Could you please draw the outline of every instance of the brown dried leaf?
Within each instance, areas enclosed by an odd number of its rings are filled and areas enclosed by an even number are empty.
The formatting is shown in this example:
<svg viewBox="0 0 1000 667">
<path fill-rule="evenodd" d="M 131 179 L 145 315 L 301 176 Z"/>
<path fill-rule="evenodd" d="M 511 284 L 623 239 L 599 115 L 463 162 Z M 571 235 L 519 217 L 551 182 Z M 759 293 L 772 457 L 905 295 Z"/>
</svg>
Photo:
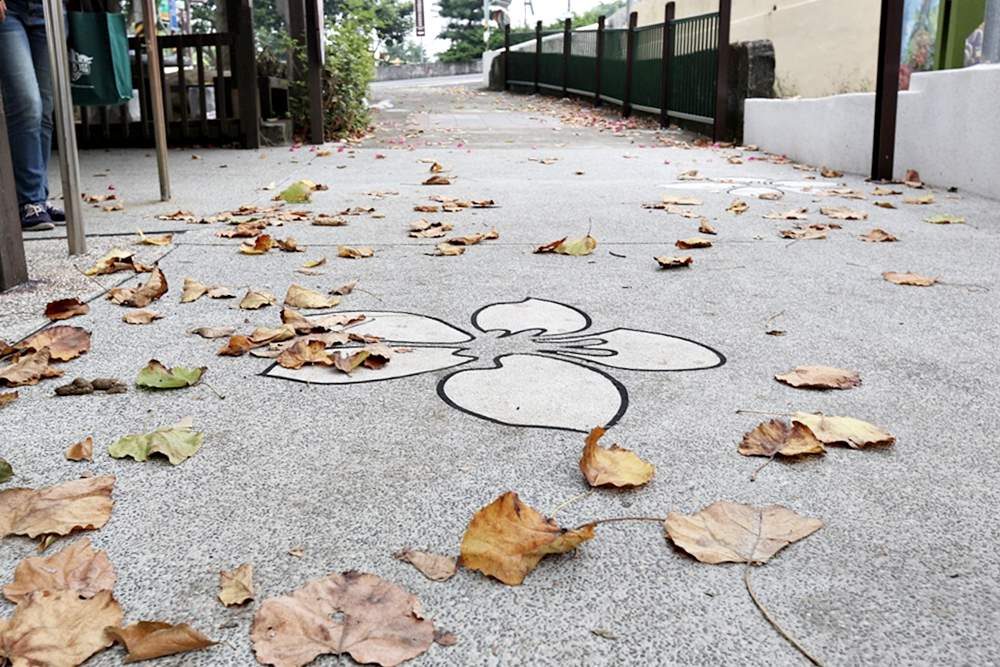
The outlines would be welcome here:
<svg viewBox="0 0 1000 667">
<path fill-rule="evenodd" d="M 276 303 L 276 298 L 271 293 L 249 289 L 239 304 L 239 309 L 250 310 L 256 310 Z"/>
<path fill-rule="evenodd" d="M 914 205 L 927 205 L 935 203 L 935 197 L 933 193 L 928 193 L 928 194 L 916 197 L 907 197 L 903 199 L 903 203 Z"/>
<path fill-rule="evenodd" d="M 893 210 L 897 208 L 892 202 L 886 201 L 876 201 L 872 203 L 878 207 L 886 209 L 893 209 Z"/>
<path fill-rule="evenodd" d="M 824 166 L 820 170 L 820 175 L 826 178 L 839 178 L 843 176 L 843 172 Z"/>
<path fill-rule="evenodd" d="M 141 310 L 130 311 L 122 317 L 123 322 L 135 325 L 143 325 L 150 324 L 152 321 L 163 318 L 163 315 L 154 311 L 141 309 Z"/>
<path fill-rule="evenodd" d="M 275 242 L 276 246 L 283 252 L 305 252 L 305 248 L 298 246 L 297 241 L 292 237 L 290 236 L 285 239 L 276 239 Z"/>
<path fill-rule="evenodd" d="M 707 248 L 712 246 L 712 242 L 707 239 L 695 237 L 687 239 L 683 239 L 676 241 L 675 246 L 680 249 L 690 249 Z"/>
<path fill-rule="evenodd" d="M 898 238 L 882 229 L 878 228 L 874 228 L 858 238 L 866 242 L 893 242 L 898 241 Z"/>
<path fill-rule="evenodd" d="M 664 195 L 662 198 L 662 203 L 666 205 L 689 206 L 698 206 L 703 204 L 702 200 L 692 197 L 683 197 L 668 195 Z"/>
<path fill-rule="evenodd" d="M 148 236 L 143 233 L 142 230 L 137 229 L 139 240 L 135 243 L 142 245 L 161 246 L 159 247 L 170 245 L 172 242 L 173 234 L 166 234 L 158 236 Z"/>
<path fill-rule="evenodd" d="M 922 287 L 931 286 L 937 283 L 937 279 L 932 277 L 923 276 L 915 273 L 908 272 L 904 273 L 896 272 L 883 272 L 882 277 L 887 281 L 898 285 L 911 286 L 918 286 Z"/>
<path fill-rule="evenodd" d="M 825 450 L 822 443 L 816 439 L 810 430 L 799 424 L 794 424 L 790 427 L 784 421 L 773 419 L 762 423 L 746 434 L 745 433 L 737 451 L 744 456 L 759 456 L 772 457 L 777 455 L 792 457 L 810 454 L 824 454 Z"/>
<path fill-rule="evenodd" d="M 292 284 L 287 291 L 284 300 L 284 304 L 297 308 L 316 309 L 333 307 L 339 304 L 341 299 L 336 296 L 328 296 L 316 291 L 310 290 L 296 284 Z M 283 322 L 285 321 L 283 312 Z"/>
<path fill-rule="evenodd" d="M 112 644 L 112 639 L 105 634 L 105 628 L 119 624 L 123 616 L 122 610 L 109 591 L 102 591 L 88 599 L 71 590 L 54 591 L 46 590 L 32 593 L 24 597 L 8 620 L 0 622 L 0 656 L 4 656 L 17 667 L 73 667 L 84 662 L 92 655 Z"/>
<path fill-rule="evenodd" d="M 440 173 L 444 171 L 444 166 L 435 161 L 431 163 L 430 170 L 429 168 L 430 173 Z"/>
<path fill-rule="evenodd" d="M 450 177 L 445 176 L 441 175 L 434 175 L 422 182 L 422 185 L 427 185 L 431 186 L 436 185 L 450 185 L 451 181 Z"/>
<path fill-rule="evenodd" d="M 53 301 L 47 304 L 45 310 L 45 316 L 51 321 L 65 320 L 77 316 L 86 315 L 89 311 L 89 305 L 79 301 L 79 298 L 73 298 L 61 299 Z"/>
<path fill-rule="evenodd" d="M 319 214 L 312 220 L 311 224 L 315 226 L 320 226 L 335 227 L 346 226 L 349 222 L 339 217 L 323 214 Z"/>
<path fill-rule="evenodd" d="M 293 345 L 282 352 L 277 358 L 277 363 L 284 368 L 297 369 L 308 364 L 316 364 L 326 366 L 335 365 L 336 361 L 326 350 L 326 343 L 321 340 L 312 340 L 305 339 L 296 341 Z"/>
<path fill-rule="evenodd" d="M 354 259 L 361 258 L 371 258 L 374 254 L 374 250 L 370 247 L 354 247 L 343 245 L 338 245 L 338 257 Z"/>
<path fill-rule="evenodd" d="M 735 200 L 727 207 L 726 211 L 737 215 L 741 215 L 746 212 L 749 208 L 748 202 L 741 200 Z"/>
<path fill-rule="evenodd" d="M 873 190 L 872 195 L 875 196 L 888 196 L 899 195 L 903 194 L 904 191 L 889 187 L 878 186 Z"/>
<path fill-rule="evenodd" d="M 808 208 L 801 208 L 799 209 L 792 209 L 787 211 L 770 213 L 762 217 L 766 219 L 791 220 L 808 220 Z"/>
<path fill-rule="evenodd" d="M 148 268 L 136 262 L 134 258 L 134 252 L 115 247 L 110 250 L 103 256 L 97 260 L 93 266 L 84 271 L 85 275 L 90 276 L 111 274 L 120 271 L 129 270 L 137 272 L 143 272 L 148 270 Z"/>
<path fill-rule="evenodd" d="M 253 569 L 251 564 L 242 564 L 233 570 L 220 572 L 220 590 L 218 597 L 225 606 L 240 605 L 254 598 L 253 575 Z"/>
<path fill-rule="evenodd" d="M 195 334 L 207 339 L 213 339 L 231 336 L 231 335 L 235 333 L 235 329 L 231 327 L 200 327 L 190 331 L 189 333 Z"/>
<path fill-rule="evenodd" d="M 822 240 L 827 238 L 828 234 L 828 227 L 820 225 L 811 225 L 804 227 L 799 227 L 792 229 L 780 230 L 779 234 L 782 238 L 786 238 L 798 240 Z"/>
<path fill-rule="evenodd" d="M 93 461 L 93 446 L 94 444 L 92 436 L 87 436 L 85 439 L 70 446 L 65 453 L 65 459 L 72 461 Z"/>
<path fill-rule="evenodd" d="M 248 337 L 241 335 L 232 335 L 226 345 L 217 351 L 217 356 L 232 356 L 236 357 L 241 356 L 256 346 L 253 343 Z"/>
<path fill-rule="evenodd" d="M 821 520 L 802 516 L 782 506 L 755 507 L 726 501 L 717 501 L 692 515 L 670 512 L 664 524 L 666 534 L 673 543 L 703 563 L 715 564 L 727 562 L 748 563 L 765 563 L 781 549 L 813 533 L 824 525 Z"/>
<path fill-rule="evenodd" d="M 119 643 L 124 645 L 128 653 L 124 661 L 126 663 L 135 662 L 197 650 L 209 647 L 216 643 L 185 623 L 174 625 L 169 623 L 152 621 L 140 621 L 124 627 L 106 627 L 107 634 Z"/>
<path fill-rule="evenodd" d="M 19 392 L 13 391 L 15 392 L 0 392 L 0 407 L 3 407 L 11 403 L 19 398 Z"/>
<path fill-rule="evenodd" d="M 350 281 L 330 291 L 331 294 L 340 296 L 347 295 L 353 292 L 353 291 L 357 285 L 357 281 Z"/>
<path fill-rule="evenodd" d="M 608 448 L 601 447 L 598 442 L 607 430 L 601 427 L 595 427 L 587 437 L 579 465 L 582 473 L 592 487 L 611 485 L 617 487 L 636 487 L 648 483 L 655 475 L 655 467 L 642 459 L 630 450 L 621 448 L 616 444 Z"/>
<path fill-rule="evenodd" d="M 792 419 L 793 425 L 807 428 L 818 441 L 828 445 L 844 445 L 857 449 L 873 446 L 889 446 L 895 443 L 895 437 L 883 429 L 865 421 L 849 417 L 826 416 L 819 413 L 815 414 L 796 412 Z"/>
<path fill-rule="evenodd" d="M 100 476 L 69 481 L 53 486 L 39 489 L 15 488 L 0 491 L 0 538 L 11 534 L 24 535 L 33 538 L 43 534 L 66 535 L 76 529 L 86 530 L 100 528 L 109 520 L 113 504 L 111 494 L 115 480 L 115 476 Z"/>
<path fill-rule="evenodd" d="M 15 349 L 20 352 L 37 352 L 47 348 L 53 361 L 66 361 L 74 359 L 87 352 L 91 349 L 91 334 L 83 328 L 65 325 L 56 325 L 47 328 L 16 345 Z"/>
<path fill-rule="evenodd" d="M 699 223 L 699 227 L 698 229 L 699 233 L 715 235 L 717 232 L 713 226 L 712 226 L 707 218 L 701 218 Z"/>
<path fill-rule="evenodd" d="M 653 259 L 658 262 L 660 266 L 660 269 L 669 269 L 685 267 L 692 265 L 694 260 L 691 256 L 658 256 Z"/>
<path fill-rule="evenodd" d="M 196 301 L 208 292 L 209 287 L 191 278 L 185 277 L 182 289 L 182 294 L 180 299 L 180 303 L 188 303 Z"/>
<path fill-rule="evenodd" d="M 436 244 L 434 253 L 429 253 L 435 256 L 458 256 L 464 254 L 466 248 L 463 246 L 453 245 L 446 242 Z"/>
<path fill-rule="evenodd" d="M 819 213 L 832 219 L 854 221 L 863 220 L 867 220 L 869 216 L 867 212 L 857 211 L 844 207 L 822 207 Z"/>
<path fill-rule="evenodd" d="M 923 183 L 918 170 L 908 169 L 904 178 L 904 184 L 912 188 L 923 188 Z"/>
<path fill-rule="evenodd" d="M 461 556 L 463 566 L 493 577 L 509 585 L 519 585 L 545 555 L 566 553 L 594 536 L 595 524 L 588 524 L 576 529 L 561 529 L 553 520 L 544 518 L 539 512 L 523 503 L 515 492 L 506 492 L 474 515 L 462 537 Z"/>
<path fill-rule="evenodd" d="M 457 558 L 428 552 L 407 549 L 394 554 L 395 558 L 412 565 L 427 578 L 434 581 L 445 581 L 451 578 L 457 571 Z"/>
<path fill-rule="evenodd" d="M 63 371 L 49 365 L 51 357 L 48 348 L 32 354 L 22 356 L 5 368 L 0 369 L 0 386 L 15 387 L 38 384 L 39 380 L 63 376 Z"/>
<path fill-rule="evenodd" d="M 238 250 L 240 253 L 248 255 L 259 255 L 264 254 L 271 250 L 276 244 L 274 239 L 269 234 L 261 234 L 255 238 L 252 244 L 245 243 L 241 244 Z"/>
<path fill-rule="evenodd" d="M 89 538 L 83 538 L 68 545 L 58 552 L 48 557 L 28 557 L 16 565 L 12 582 L 4 587 L 3 593 L 10 602 L 19 603 L 32 593 L 38 591 L 75 591 L 80 597 L 90 598 L 102 591 L 111 591 L 116 581 L 116 573 L 105 551 L 93 549 Z"/>
<path fill-rule="evenodd" d="M 861 379 L 857 372 L 838 368 L 823 366 L 800 366 L 788 372 L 776 375 L 775 379 L 796 388 L 813 389 L 847 389 L 855 387 L 861 384 Z"/>
<path fill-rule="evenodd" d="M 255 615 L 251 635 L 256 658 L 260 663 L 284 667 L 298 667 L 308 664 L 320 655 L 347 653 L 359 663 L 373 663 L 387 667 L 392 667 L 421 654 L 431 646 L 434 638 L 433 622 L 423 618 L 419 600 L 401 588 L 372 574 L 347 572 L 341 574 L 333 574 L 311 581 L 290 595 L 266 599 Z"/>
<path fill-rule="evenodd" d="M 168 285 L 164 274 L 159 268 L 155 268 L 146 283 L 139 287 L 131 288 L 113 288 L 107 293 L 107 298 L 116 304 L 140 308 L 146 307 L 153 301 L 158 299 L 168 291 Z"/>
</svg>

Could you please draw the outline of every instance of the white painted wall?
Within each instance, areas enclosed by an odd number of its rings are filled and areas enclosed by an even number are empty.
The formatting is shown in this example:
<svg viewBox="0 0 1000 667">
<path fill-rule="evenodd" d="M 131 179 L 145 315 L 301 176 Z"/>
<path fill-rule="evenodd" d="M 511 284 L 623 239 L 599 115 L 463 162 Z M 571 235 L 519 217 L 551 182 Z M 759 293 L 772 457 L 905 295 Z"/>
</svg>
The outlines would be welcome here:
<svg viewBox="0 0 1000 667">
<path fill-rule="evenodd" d="M 926 183 L 941 186 L 953 186 L 1000 200 L 1000 65 L 981 65 L 977 67 L 913 74 L 910 91 L 899 94 L 894 177 L 901 178 L 907 169 L 917 169 Z M 774 153 L 784 154 L 798 161 L 863 174 L 870 173 L 874 119 L 874 93 L 859 93 L 811 99 L 770 100 L 764 99 L 747 99 L 745 110 L 744 142 Z"/>
</svg>

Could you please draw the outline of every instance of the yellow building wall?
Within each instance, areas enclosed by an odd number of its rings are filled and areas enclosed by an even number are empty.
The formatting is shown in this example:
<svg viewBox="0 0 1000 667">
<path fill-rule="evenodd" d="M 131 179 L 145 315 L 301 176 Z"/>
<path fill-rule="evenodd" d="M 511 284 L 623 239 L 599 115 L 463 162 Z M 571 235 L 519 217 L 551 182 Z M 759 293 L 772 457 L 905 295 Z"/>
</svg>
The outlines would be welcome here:
<svg viewBox="0 0 1000 667">
<path fill-rule="evenodd" d="M 733 0 L 731 34 L 731 42 L 769 39 L 775 45 L 777 92 L 782 97 L 798 96 L 816 97 L 848 92 L 872 91 L 875 85 L 880 7 L 879 0 Z M 632 10 L 638 12 L 639 25 L 659 23 L 663 20 L 665 0 L 632 0 Z M 677 19 L 717 11 L 718 0 L 675 0 Z"/>
</svg>

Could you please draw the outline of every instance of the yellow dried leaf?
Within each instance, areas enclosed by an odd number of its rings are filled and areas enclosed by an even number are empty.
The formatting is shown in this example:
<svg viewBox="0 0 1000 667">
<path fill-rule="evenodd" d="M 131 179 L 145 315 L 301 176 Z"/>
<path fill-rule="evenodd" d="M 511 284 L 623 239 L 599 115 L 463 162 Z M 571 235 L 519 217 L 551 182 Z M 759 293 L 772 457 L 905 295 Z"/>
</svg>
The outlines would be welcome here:
<svg viewBox="0 0 1000 667">
<path fill-rule="evenodd" d="M 43 534 L 67 535 L 74 530 L 87 530 L 100 528 L 109 520 L 113 504 L 111 494 L 115 480 L 115 476 L 101 476 L 69 481 L 56 485 L 39 489 L 15 488 L 0 491 L 0 537 L 15 534 L 34 538 Z"/>
<path fill-rule="evenodd" d="M 287 291 L 284 300 L 284 304 L 297 308 L 316 309 L 334 307 L 340 303 L 340 298 L 336 296 L 328 296 L 316 291 L 310 290 L 296 284 L 292 284 Z"/>
<path fill-rule="evenodd" d="M 239 303 L 239 308 L 246 310 L 256 310 L 276 303 L 276 299 L 271 293 L 249 289 Z"/>
<path fill-rule="evenodd" d="M 51 358 L 50 351 L 46 348 L 34 353 L 21 356 L 15 361 L 9 365 L 0 369 L 0 386 L 15 387 L 39 384 L 39 380 L 63 376 L 63 371 L 49 365 Z"/>
<path fill-rule="evenodd" d="M 139 310 L 130 311 L 122 317 L 122 321 L 129 324 L 138 325 L 144 325 L 149 324 L 155 320 L 163 318 L 163 315 L 154 311 L 141 309 Z"/>
<path fill-rule="evenodd" d="M 327 261 L 326 257 L 321 257 L 316 260 L 312 260 L 304 262 L 302 266 L 304 268 L 314 268 L 319 267 L 324 265 Z"/>
<path fill-rule="evenodd" d="M 737 215 L 741 215 L 746 212 L 749 208 L 748 202 L 741 200 L 735 200 L 727 207 L 726 211 Z"/>
<path fill-rule="evenodd" d="M 655 475 L 655 467 L 642 459 L 630 450 L 621 448 L 616 444 L 608 448 L 601 447 L 598 442 L 607 430 L 601 427 L 596 427 L 588 434 L 579 464 L 580 469 L 590 485 L 594 487 L 609 485 L 617 487 L 636 487 L 648 483 Z"/>
<path fill-rule="evenodd" d="M 90 598 L 102 591 L 111 591 L 116 581 L 116 574 L 106 552 L 92 548 L 91 541 L 86 537 L 70 544 L 51 556 L 26 558 L 16 565 L 12 582 L 3 588 L 4 597 L 17 604 L 36 591 L 74 591 L 82 598 Z"/>
<path fill-rule="evenodd" d="M 776 380 L 797 388 L 814 389 L 847 389 L 855 387 L 861 384 L 861 379 L 857 372 L 838 368 L 823 366 L 800 366 L 790 371 L 775 376 Z"/>
<path fill-rule="evenodd" d="M 797 424 L 790 426 L 777 418 L 761 423 L 751 431 L 745 434 L 738 448 L 738 452 L 745 456 L 761 456 L 772 457 L 777 455 L 792 457 L 810 454 L 825 454 L 825 449 L 822 443 L 815 437 L 809 429 Z"/>
<path fill-rule="evenodd" d="M 918 286 L 922 287 L 931 286 L 937 282 L 936 278 L 924 276 L 914 273 L 908 272 L 904 273 L 896 272 L 883 272 L 882 277 L 887 281 L 898 285 L 911 286 Z"/>
<path fill-rule="evenodd" d="M 72 461 L 93 461 L 93 446 L 94 444 L 92 436 L 87 436 L 85 439 L 70 446 L 65 453 L 65 459 Z"/>
<path fill-rule="evenodd" d="M 374 254 L 374 250 L 370 247 L 355 247 L 340 245 L 338 248 L 338 257 L 354 259 L 361 258 L 371 258 Z"/>
<path fill-rule="evenodd" d="M 136 242 L 142 245 L 163 246 L 171 245 L 173 236 L 172 234 L 166 234 L 158 236 L 147 236 L 139 229 L 136 230 L 140 239 Z"/>
<path fill-rule="evenodd" d="M 220 591 L 218 595 L 221 602 L 227 606 L 242 604 L 254 598 L 253 575 L 253 569 L 251 564 L 242 564 L 233 570 L 220 572 Z"/>
<path fill-rule="evenodd" d="M 916 197 L 907 197 L 903 199 L 904 203 L 914 205 L 927 205 L 935 203 L 935 197 L 933 193 L 928 193 L 928 194 Z"/>
<path fill-rule="evenodd" d="M 696 237 L 684 239 L 676 241 L 675 246 L 680 249 L 690 249 L 707 248 L 712 246 L 712 242 L 707 239 Z"/>
<path fill-rule="evenodd" d="M 92 655 L 111 645 L 112 640 L 105 632 L 106 627 L 120 625 L 123 615 L 120 605 L 113 599 L 110 591 L 102 591 L 90 598 L 83 598 L 74 590 L 45 590 L 32 593 L 21 600 L 8 621 L 0 621 L 0 656 L 5 656 L 15 667 L 74 667 L 84 662 Z"/>
<path fill-rule="evenodd" d="M 853 221 L 864 220 L 868 220 L 868 212 L 857 211 L 844 207 L 822 207 L 819 213 L 832 219 Z"/>
<path fill-rule="evenodd" d="M 432 255 L 439 256 L 458 256 L 464 254 L 466 247 L 458 245 L 453 245 L 447 242 L 440 242 L 435 247 L 435 253 Z"/>
<path fill-rule="evenodd" d="M 129 663 L 182 653 L 209 647 L 216 643 L 185 623 L 175 625 L 168 623 L 152 621 L 140 621 L 124 627 L 107 627 L 107 635 L 126 647 L 127 653 L 124 662 Z"/>
<path fill-rule="evenodd" d="M 850 417 L 827 416 L 820 414 L 813 414 L 798 412 L 793 415 L 793 424 L 806 426 L 817 440 L 825 444 L 842 444 L 857 449 L 873 446 L 888 446 L 895 443 L 895 437 L 883 429 L 865 421 Z"/>
<path fill-rule="evenodd" d="M 404 550 L 394 554 L 395 558 L 412 565 L 427 578 L 434 581 L 445 581 L 451 578 L 457 571 L 457 559 L 454 557 L 414 550 Z"/>
<path fill-rule="evenodd" d="M 653 259 L 659 263 L 661 269 L 669 269 L 685 267 L 692 265 L 694 260 L 691 256 L 658 256 Z"/>
</svg>

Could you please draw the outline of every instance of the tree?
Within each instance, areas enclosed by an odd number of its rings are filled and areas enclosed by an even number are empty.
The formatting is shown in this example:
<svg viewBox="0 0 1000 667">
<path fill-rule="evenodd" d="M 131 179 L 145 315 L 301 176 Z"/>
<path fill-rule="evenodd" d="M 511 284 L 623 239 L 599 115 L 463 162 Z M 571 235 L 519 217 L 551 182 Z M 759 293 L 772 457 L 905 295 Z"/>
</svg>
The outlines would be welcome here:
<svg viewBox="0 0 1000 667">
<path fill-rule="evenodd" d="M 395 44 L 389 44 L 385 49 L 385 57 L 391 61 L 399 60 L 405 63 L 421 63 L 426 62 L 427 58 L 426 53 L 422 45 L 410 39 L 407 39 L 402 42 Z"/>
<path fill-rule="evenodd" d="M 374 32 L 377 40 L 374 49 L 382 45 L 394 45 L 402 42 L 413 28 L 413 3 L 408 0 L 324 0 L 324 11 L 327 19 L 337 22 L 348 18 L 360 28 Z"/>
<path fill-rule="evenodd" d="M 449 20 L 443 31 L 439 34 L 439 38 L 450 40 L 450 44 L 447 50 L 439 54 L 439 61 L 449 62 L 475 60 L 482 56 L 485 49 L 482 24 L 483 16 L 483 5 L 481 0 L 439 0 L 439 15 Z"/>
<path fill-rule="evenodd" d="M 625 5 L 625 0 L 612 0 L 600 4 L 591 9 L 580 14 L 574 13 L 572 19 L 573 28 L 596 24 L 600 16 L 609 16 Z M 545 27 L 549 30 L 561 30 L 563 27 L 563 20 L 558 20 Z"/>
</svg>

